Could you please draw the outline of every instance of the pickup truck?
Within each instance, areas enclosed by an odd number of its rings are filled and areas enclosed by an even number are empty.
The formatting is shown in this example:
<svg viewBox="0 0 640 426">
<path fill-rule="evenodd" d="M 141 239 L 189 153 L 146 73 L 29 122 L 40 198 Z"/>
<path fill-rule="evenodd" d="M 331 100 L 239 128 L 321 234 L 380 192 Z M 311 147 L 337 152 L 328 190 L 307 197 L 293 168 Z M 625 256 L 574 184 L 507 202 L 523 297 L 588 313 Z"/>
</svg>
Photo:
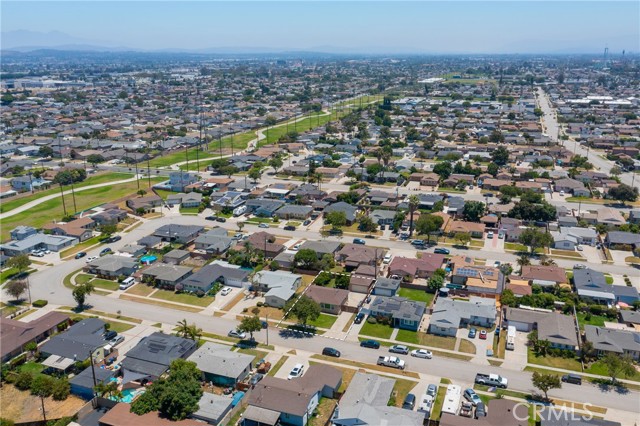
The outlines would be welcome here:
<svg viewBox="0 0 640 426">
<path fill-rule="evenodd" d="M 489 386 L 493 386 L 506 389 L 508 384 L 508 380 L 500 375 L 494 374 L 484 374 L 478 373 L 475 378 L 475 383 Z"/>
<path fill-rule="evenodd" d="M 405 366 L 405 362 L 397 357 L 393 356 L 379 356 L 376 364 L 380 365 L 393 368 L 397 368 L 403 370 L 404 370 Z"/>
</svg>

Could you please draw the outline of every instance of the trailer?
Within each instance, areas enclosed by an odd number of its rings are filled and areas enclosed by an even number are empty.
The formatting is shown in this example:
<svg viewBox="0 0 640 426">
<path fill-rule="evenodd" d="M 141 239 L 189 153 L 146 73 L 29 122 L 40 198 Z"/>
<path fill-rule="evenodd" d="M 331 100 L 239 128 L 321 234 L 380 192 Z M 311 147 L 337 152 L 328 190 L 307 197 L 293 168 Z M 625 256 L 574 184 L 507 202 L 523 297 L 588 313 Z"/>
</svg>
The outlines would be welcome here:
<svg viewBox="0 0 640 426">
<path fill-rule="evenodd" d="M 444 413 L 448 413 L 454 415 L 458 415 L 458 410 L 460 406 L 460 402 L 462 391 L 460 386 L 450 384 L 452 385 L 448 385 L 445 395 L 441 412 Z"/>
<path fill-rule="evenodd" d="M 506 349 L 509 350 L 515 350 L 515 344 L 516 330 L 515 326 L 508 326 L 507 338 L 506 343 Z"/>
</svg>

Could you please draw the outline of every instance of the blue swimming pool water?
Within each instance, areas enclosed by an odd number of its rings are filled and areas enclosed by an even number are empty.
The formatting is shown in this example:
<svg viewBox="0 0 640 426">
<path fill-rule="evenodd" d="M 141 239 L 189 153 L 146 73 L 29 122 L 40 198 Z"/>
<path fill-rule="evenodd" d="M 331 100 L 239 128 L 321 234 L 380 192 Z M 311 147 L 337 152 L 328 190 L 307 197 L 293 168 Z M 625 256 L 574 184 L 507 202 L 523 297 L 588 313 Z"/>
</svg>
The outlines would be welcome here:
<svg viewBox="0 0 640 426">
<path fill-rule="evenodd" d="M 143 263 L 145 263 L 149 264 L 155 262 L 157 259 L 158 258 L 154 255 L 148 255 L 141 257 L 140 261 Z"/>
<path fill-rule="evenodd" d="M 136 396 L 140 394 L 145 392 L 145 390 L 143 389 L 126 389 L 122 391 L 122 398 L 111 397 L 110 399 L 120 402 L 129 403 L 131 403 Z"/>
</svg>

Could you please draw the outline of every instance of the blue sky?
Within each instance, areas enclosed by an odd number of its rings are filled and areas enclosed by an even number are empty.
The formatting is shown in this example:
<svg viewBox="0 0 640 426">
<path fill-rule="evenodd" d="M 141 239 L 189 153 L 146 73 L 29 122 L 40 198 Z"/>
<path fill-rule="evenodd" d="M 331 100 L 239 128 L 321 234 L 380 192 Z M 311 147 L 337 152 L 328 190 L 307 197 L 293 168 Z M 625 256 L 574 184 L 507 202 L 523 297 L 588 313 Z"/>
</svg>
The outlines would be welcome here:
<svg viewBox="0 0 640 426">
<path fill-rule="evenodd" d="M 79 42 L 144 49 L 264 48 L 276 50 L 297 49 L 373 53 L 523 53 L 602 52 L 606 45 L 613 52 L 640 52 L 640 1 L 495 1 L 450 1 L 446 2 L 426 1 L 401 2 L 397 1 L 315 1 L 256 1 L 213 2 L 203 1 L 109 1 L 64 2 L 60 1 L 3 1 L 1 23 L 3 32 L 25 30 L 42 32 L 59 31 L 69 35 Z"/>
</svg>

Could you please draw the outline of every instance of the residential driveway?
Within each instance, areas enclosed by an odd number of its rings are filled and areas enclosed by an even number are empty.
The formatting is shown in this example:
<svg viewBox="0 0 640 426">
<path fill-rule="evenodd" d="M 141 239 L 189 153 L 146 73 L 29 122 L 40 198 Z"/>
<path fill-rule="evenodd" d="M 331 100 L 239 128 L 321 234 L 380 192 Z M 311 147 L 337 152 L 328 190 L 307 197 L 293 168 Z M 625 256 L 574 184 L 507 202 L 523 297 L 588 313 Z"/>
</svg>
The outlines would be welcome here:
<svg viewBox="0 0 640 426">
<path fill-rule="evenodd" d="M 244 290 L 241 288 L 228 287 L 231 288 L 231 292 L 225 296 L 223 296 L 219 293 L 217 294 L 215 299 L 213 303 L 208 306 L 208 308 L 214 308 L 214 310 L 223 310 L 225 306 L 233 300 L 239 293 Z"/>
<path fill-rule="evenodd" d="M 323 337 L 325 337 L 343 340 L 347 337 L 347 332 L 342 330 L 349 322 L 354 313 L 346 312 L 341 312 L 334 324 L 332 325 L 331 329 L 323 334 Z"/>
<path fill-rule="evenodd" d="M 498 239 L 496 234 L 494 233 L 494 237 L 490 239 L 485 236 L 484 241 L 484 249 L 487 250 L 495 252 L 497 251 L 502 252 L 504 251 L 504 239 Z"/>
<path fill-rule="evenodd" d="M 515 350 L 505 350 L 505 365 L 509 368 L 518 369 L 522 370 L 526 366 L 527 362 L 527 332 L 516 332 L 515 345 Z"/>
<path fill-rule="evenodd" d="M 283 379 L 287 379 L 288 375 L 296 364 L 303 364 L 304 368 L 305 374 L 309 367 L 309 360 L 312 354 L 313 353 L 297 350 L 296 349 L 297 355 L 285 354 L 289 357 L 275 375 L 275 377 Z"/>
<path fill-rule="evenodd" d="M 161 330 L 156 327 L 142 324 L 136 326 L 131 329 L 124 332 L 120 333 L 126 339 L 116 347 L 119 353 L 118 362 L 122 360 L 127 352 L 139 343 L 141 339 L 154 333 Z"/>
<path fill-rule="evenodd" d="M 596 248 L 596 247 L 585 245 L 580 245 L 583 249 L 582 254 L 589 263 L 595 263 L 600 264 L 602 259 L 601 255 L 601 251 Z"/>
<path fill-rule="evenodd" d="M 626 265 L 625 258 L 631 256 L 633 256 L 632 252 L 628 251 L 616 250 L 610 250 L 611 255 L 615 264 L 620 265 Z"/>
</svg>

